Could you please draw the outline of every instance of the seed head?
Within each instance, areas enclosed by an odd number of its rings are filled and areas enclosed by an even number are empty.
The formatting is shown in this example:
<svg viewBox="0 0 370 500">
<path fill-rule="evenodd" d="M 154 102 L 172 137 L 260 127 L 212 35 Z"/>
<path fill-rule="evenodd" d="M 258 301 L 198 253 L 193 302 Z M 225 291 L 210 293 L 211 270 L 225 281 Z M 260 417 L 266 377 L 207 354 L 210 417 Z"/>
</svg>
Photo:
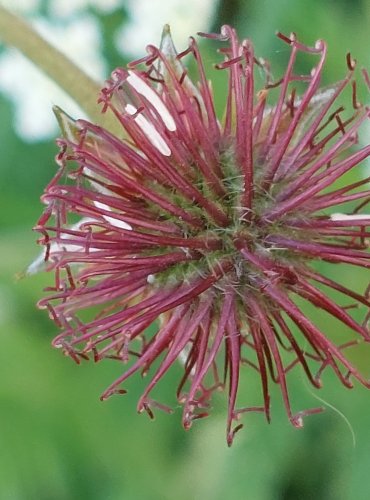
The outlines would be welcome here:
<svg viewBox="0 0 370 500">
<path fill-rule="evenodd" d="M 152 399 L 151 392 L 176 362 L 182 364 L 183 376 L 177 383 L 177 400 L 183 407 L 183 425 L 187 430 L 194 420 L 208 415 L 212 393 L 220 388 L 228 391 L 227 442 L 231 444 L 243 412 L 261 410 L 270 421 L 269 384 L 279 384 L 288 417 L 294 426 L 302 427 L 302 416 L 320 411 L 321 407 L 292 413 L 286 374 L 300 364 L 312 385 L 320 388 L 322 370 L 330 367 L 347 388 L 355 378 L 369 388 L 370 383 L 348 359 L 344 350 L 360 341 L 369 342 L 369 294 L 356 292 L 340 280 L 341 265 L 370 268 L 368 248 L 370 216 L 362 211 L 370 199 L 369 179 L 347 182 L 349 171 L 357 171 L 370 153 L 370 145 L 358 146 L 358 130 L 369 119 L 370 110 L 359 102 L 354 78 L 355 62 L 347 55 L 347 76 L 328 88 L 319 87 L 326 55 L 326 43 L 320 40 L 313 48 L 302 44 L 295 36 L 278 35 L 291 51 L 284 75 L 275 82 L 267 62 L 256 57 L 250 40 L 239 41 L 235 30 L 225 25 L 219 35 L 202 35 L 218 41 L 223 59 L 215 68 L 229 73 L 223 119 L 217 118 L 213 96 L 197 43 L 192 37 L 186 50 L 178 55 L 166 26 L 160 48 L 148 45 L 146 57 L 114 72 L 99 96 L 104 110 L 113 112 L 123 129 L 117 136 L 96 124 L 72 119 L 56 108 L 64 137 L 59 140 L 58 171 L 41 198 L 47 207 L 36 228 L 42 234 L 47 268 L 55 273 L 55 284 L 41 303 L 62 331 L 52 343 L 79 363 L 81 358 L 114 359 L 124 366 L 122 375 L 103 393 L 102 398 L 125 391 L 121 385 L 138 371 L 152 376 L 137 406 L 152 417 L 155 407 L 171 412 L 167 406 Z M 251 377 L 254 370 L 261 377 L 262 406 L 248 406 L 248 395 L 238 394 L 239 376 Z M 310 305 L 320 310 L 341 329 L 337 339 L 328 331 L 322 331 L 307 314 Z M 296 60 L 305 57 L 315 64 L 309 74 L 297 74 Z M 188 58 L 198 74 L 191 79 L 183 61 Z M 349 111 L 341 104 L 349 87 Z M 332 264 L 336 278 L 323 274 Z M 359 309 L 354 316 L 348 306 L 348 300 Z M 40 267 L 38 260 L 29 270 Z"/>
</svg>

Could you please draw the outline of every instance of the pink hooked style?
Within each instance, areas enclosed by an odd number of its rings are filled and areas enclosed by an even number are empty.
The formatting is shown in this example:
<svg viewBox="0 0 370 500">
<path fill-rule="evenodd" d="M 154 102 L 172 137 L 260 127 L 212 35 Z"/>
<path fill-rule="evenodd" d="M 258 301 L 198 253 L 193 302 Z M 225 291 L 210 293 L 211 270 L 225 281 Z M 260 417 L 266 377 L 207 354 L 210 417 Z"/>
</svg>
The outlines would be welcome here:
<svg viewBox="0 0 370 500">
<path fill-rule="evenodd" d="M 267 61 L 257 58 L 250 40 L 239 40 L 234 29 L 224 25 L 220 34 L 202 35 L 211 44 L 219 44 L 222 61 L 215 68 L 227 72 L 228 80 L 223 118 L 216 116 L 214 97 L 196 40 L 191 38 L 187 50 L 177 54 L 167 26 L 160 47 L 147 46 L 147 56 L 113 72 L 98 98 L 104 112 L 114 113 L 122 132 L 117 134 L 85 120 L 74 120 L 56 108 L 64 138 L 59 139 L 58 171 L 41 198 L 46 208 L 36 227 L 45 246 L 44 266 L 55 274 L 55 283 L 39 303 L 62 330 L 52 343 L 77 362 L 91 358 L 97 362 L 107 358 L 117 360 L 126 369 L 106 390 L 101 399 L 126 392 L 121 385 L 138 371 L 152 376 L 137 406 L 152 417 L 155 408 L 171 412 L 171 407 L 152 399 L 151 392 L 174 364 L 184 371 L 177 384 L 176 401 L 183 406 L 183 428 L 188 429 L 194 420 L 208 415 L 213 391 L 228 391 L 227 442 L 230 446 L 244 412 L 261 411 L 270 420 L 270 382 L 278 383 L 291 424 L 301 428 L 304 415 L 321 411 L 320 407 L 292 413 L 286 374 L 299 364 L 314 387 L 320 388 L 322 371 L 330 367 L 343 385 L 352 387 L 354 378 L 370 389 L 370 382 L 346 356 L 347 348 L 369 340 L 370 291 L 356 291 L 340 280 L 340 270 L 355 265 L 367 271 L 370 266 L 369 241 L 370 215 L 363 212 L 370 199 L 369 178 L 361 177 L 359 167 L 370 154 L 370 145 L 359 145 L 359 128 L 368 122 L 370 109 L 360 103 L 354 78 L 355 62 L 347 55 L 347 76 L 330 87 L 319 87 L 326 56 L 326 44 L 320 40 L 312 47 L 304 45 L 294 36 L 277 35 L 291 50 L 284 76 L 274 81 Z M 258 373 L 261 382 L 262 406 L 246 406 L 238 389 L 241 373 Z M 338 325 L 338 337 L 313 323 L 308 314 L 312 306 Z M 298 74 L 296 67 L 300 57 L 315 61 L 310 74 Z M 190 77 L 184 59 L 195 68 L 196 77 Z M 42 266 L 40 258 L 28 268 L 32 272 Z M 364 89 L 369 87 L 369 75 L 363 70 Z M 349 111 L 341 104 L 348 98 Z"/>
</svg>

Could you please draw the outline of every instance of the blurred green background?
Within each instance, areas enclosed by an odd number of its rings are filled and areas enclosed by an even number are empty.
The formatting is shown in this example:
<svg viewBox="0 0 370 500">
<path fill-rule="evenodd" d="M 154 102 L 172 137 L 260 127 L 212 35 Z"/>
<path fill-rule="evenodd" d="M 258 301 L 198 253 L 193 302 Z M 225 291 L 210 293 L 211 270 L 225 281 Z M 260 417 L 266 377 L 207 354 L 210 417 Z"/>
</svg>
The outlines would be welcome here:
<svg viewBox="0 0 370 500">
<path fill-rule="evenodd" d="M 249 415 L 244 418 L 245 427 L 237 436 L 231 449 L 227 448 L 225 438 L 225 401 L 222 394 L 216 399 L 212 417 L 196 423 L 188 433 L 180 425 L 181 409 L 171 416 L 158 413 L 154 422 L 136 414 L 135 406 L 144 382 L 137 377 L 129 382 L 129 394 L 100 403 L 99 396 L 111 381 L 121 373 L 122 367 L 112 362 L 76 365 L 51 348 L 49 343 L 57 331 L 45 312 L 37 310 L 35 304 L 52 277 L 41 275 L 17 281 L 14 276 L 26 267 L 38 253 L 32 228 L 41 212 L 39 197 L 55 170 L 53 158 L 57 151 L 53 139 L 26 141 L 16 135 L 14 128 L 14 107 L 5 95 L 0 95 L 0 135 L 1 153 L 0 176 L 0 275 L 0 500 L 171 500 L 219 500 L 223 499 L 270 500 L 327 499 L 325 500 L 370 499 L 370 392 L 357 385 L 353 391 L 345 390 L 329 372 L 324 377 L 324 390 L 314 393 L 299 370 L 289 379 L 294 410 L 321 405 L 316 396 L 325 400 L 326 412 L 306 418 L 304 428 L 298 431 L 290 426 L 281 405 L 279 391 L 272 387 L 272 425 L 267 425 L 261 415 Z M 325 38 L 330 45 L 325 75 L 326 83 L 340 79 L 345 71 L 345 53 L 350 50 L 361 64 L 369 68 L 369 50 L 370 2 L 365 0 L 222 0 L 210 5 L 212 17 L 208 27 L 213 30 L 226 22 L 236 25 L 242 36 L 254 39 L 257 54 L 271 61 L 278 74 L 290 51 L 274 37 L 274 31 L 297 32 L 301 40 L 311 45 L 317 38 Z M 131 21 L 129 4 L 122 2 L 122 9 L 103 12 L 86 2 L 86 8 L 97 20 L 104 36 L 103 53 L 109 70 L 129 59 L 120 53 L 114 43 L 115 29 Z M 243 382 L 243 389 L 249 392 L 248 400 L 258 400 L 260 389 L 257 377 Z M 176 368 L 162 384 L 162 400 L 171 399 L 174 388 L 172 377 L 178 379 Z M 369 278 L 354 272 L 347 275 L 355 287 L 362 287 Z M 157 1 L 160 24 L 171 20 L 166 17 L 166 2 Z M 39 15 L 50 16 L 49 2 L 39 2 Z M 363 364 L 369 376 L 369 355 Z M 194 26 L 189 35 L 206 27 Z M 197 8 L 183 0 L 184 8 Z M 142 15 L 143 26 L 151 20 Z M 206 59 L 210 62 L 214 56 L 207 52 Z M 23 86 L 29 86 L 26 73 Z M 328 331 L 337 326 L 326 324 Z"/>
</svg>

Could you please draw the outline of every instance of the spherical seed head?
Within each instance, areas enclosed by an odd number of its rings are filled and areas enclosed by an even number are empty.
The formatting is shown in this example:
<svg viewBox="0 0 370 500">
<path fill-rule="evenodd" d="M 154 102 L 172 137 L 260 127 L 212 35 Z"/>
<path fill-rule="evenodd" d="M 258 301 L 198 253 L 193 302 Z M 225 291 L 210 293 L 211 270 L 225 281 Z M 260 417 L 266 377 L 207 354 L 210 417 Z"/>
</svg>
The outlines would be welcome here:
<svg viewBox="0 0 370 500">
<path fill-rule="evenodd" d="M 146 57 L 114 72 L 99 96 L 104 111 L 112 111 L 123 127 L 119 137 L 93 123 L 72 119 L 56 108 L 64 137 L 60 139 L 59 170 L 42 197 L 47 207 L 36 228 L 41 232 L 48 269 L 55 273 L 55 285 L 40 303 L 62 330 L 53 343 L 76 361 L 91 357 L 97 362 L 108 357 L 128 366 L 120 377 L 104 392 L 102 399 L 124 391 L 121 384 L 138 370 L 152 375 L 137 408 L 153 417 L 153 408 L 171 411 L 167 406 L 153 400 L 150 393 L 174 363 L 180 362 L 185 373 L 177 385 L 177 399 L 183 406 L 183 425 L 187 430 L 194 420 L 208 415 L 212 393 L 219 388 L 228 390 L 227 444 L 231 444 L 242 412 L 263 411 L 270 420 L 270 381 L 279 383 L 286 411 L 292 424 L 301 428 L 304 415 L 322 410 L 317 408 L 292 414 L 286 375 L 298 363 L 314 386 L 320 387 L 322 370 L 330 367 L 345 386 L 351 387 L 353 377 L 368 387 L 370 383 L 346 357 L 345 349 L 360 341 L 369 342 L 369 298 L 314 269 L 316 261 L 369 268 L 368 244 L 370 216 L 362 212 L 369 200 L 368 179 L 345 184 L 345 174 L 358 168 L 370 152 L 370 145 L 360 147 L 357 143 L 358 128 L 369 118 L 369 109 L 357 101 L 353 59 L 347 58 L 348 71 L 344 79 L 325 89 L 319 87 L 326 54 L 326 43 L 319 41 L 311 48 L 300 43 L 295 36 L 277 35 L 292 49 L 284 76 L 274 83 L 267 61 L 256 58 L 251 41 L 240 41 L 232 28 L 224 25 L 220 35 L 204 35 L 219 41 L 224 60 L 215 66 L 230 75 L 222 122 L 216 115 L 211 86 L 206 77 L 198 45 L 192 37 L 185 52 L 177 54 L 167 26 L 160 47 L 148 46 Z M 253 370 L 260 374 L 263 406 L 238 407 L 245 395 L 238 394 L 239 376 L 244 370 L 246 378 Z M 340 343 L 318 328 L 305 311 L 305 303 L 313 305 L 335 320 L 348 335 L 348 343 Z M 295 60 L 303 54 L 310 56 L 316 64 L 308 76 L 295 74 Z M 345 87 L 353 88 L 349 111 L 338 104 Z M 342 305 L 349 298 L 365 316 L 363 323 Z M 198 75 L 191 79 L 183 62 L 186 56 L 194 60 Z M 158 358 L 161 362 L 155 370 L 150 367 Z M 40 267 L 38 260 L 30 270 Z"/>
</svg>

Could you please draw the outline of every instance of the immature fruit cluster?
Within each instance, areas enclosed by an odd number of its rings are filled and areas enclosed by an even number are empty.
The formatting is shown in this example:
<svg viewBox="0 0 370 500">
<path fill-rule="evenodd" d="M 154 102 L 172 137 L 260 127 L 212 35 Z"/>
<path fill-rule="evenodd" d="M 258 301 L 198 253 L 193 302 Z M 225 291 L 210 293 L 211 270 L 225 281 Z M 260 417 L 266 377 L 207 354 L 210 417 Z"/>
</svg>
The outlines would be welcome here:
<svg viewBox="0 0 370 500">
<path fill-rule="evenodd" d="M 216 117 L 213 97 L 196 41 L 192 38 L 186 51 L 177 55 L 167 27 L 160 48 L 148 46 L 148 56 L 114 72 L 100 96 L 104 111 L 111 109 L 123 127 L 120 138 L 99 126 L 82 120 L 74 121 L 57 109 L 64 136 L 60 141 L 59 171 L 42 196 L 47 207 L 37 227 L 46 246 L 46 261 L 55 274 L 55 286 L 41 304 L 62 329 L 53 344 L 77 361 L 91 356 L 97 361 L 110 357 L 130 366 L 103 394 L 102 399 L 123 391 L 120 384 L 137 371 L 149 372 L 154 361 L 161 359 L 140 399 L 137 410 L 151 413 L 155 407 L 170 411 L 168 407 L 151 399 L 150 392 L 178 359 L 185 370 L 177 389 L 177 399 L 183 406 L 183 426 L 189 428 L 193 420 L 207 415 L 213 390 L 228 387 L 227 441 L 231 445 L 240 415 L 249 410 L 263 411 L 270 418 L 269 380 L 279 383 L 288 416 L 295 426 L 302 426 L 302 416 L 321 409 L 306 410 L 292 415 L 285 374 L 299 363 L 314 386 L 319 387 L 322 370 L 330 366 L 344 385 L 351 386 L 354 377 L 366 386 L 370 385 L 346 357 L 343 349 L 357 342 L 350 331 L 363 341 L 370 341 L 368 325 L 369 298 L 318 272 L 311 264 L 319 260 L 335 264 L 350 264 L 369 269 L 368 243 L 370 216 L 359 212 L 369 200 L 368 179 L 345 184 L 341 180 L 370 154 L 370 146 L 356 147 L 358 129 L 369 118 L 369 110 L 358 102 L 353 76 L 354 62 L 347 56 L 348 74 L 343 80 L 321 91 L 320 80 L 326 54 L 326 44 L 320 40 L 314 48 L 303 45 L 293 36 L 278 36 L 290 46 L 291 53 L 285 73 L 279 82 L 272 82 L 267 62 L 256 59 L 251 42 L 239 41 L 233 28 L 224 26 L 220 35 L 205 35 L 220 41 L 224 61 L 216 66 L 230 74 L 223 122 Z M 263 397 L 263 407 L 237 407 L 238 382 L 242 364 L 260 373 Z M 306 316 L 302 302 L 312 304 L 340 322 L 351 340 L 340 346 Z M 310 53 L 319 60 L 309 75 L 295 75 L 294 66 L 298 53 Z M 358 305 L 366 319 L 361 323 L 331 297 L 340 295 Z M 348 115 L 335 104 L 343 89 L 352 85 L 352 113 Z M 187 54 L 195 59 L 199 82 L 193 84 L 182 61 Z M 261 70 L 266 77 L 259 90 L 255 90 Z"/>
</svg>

